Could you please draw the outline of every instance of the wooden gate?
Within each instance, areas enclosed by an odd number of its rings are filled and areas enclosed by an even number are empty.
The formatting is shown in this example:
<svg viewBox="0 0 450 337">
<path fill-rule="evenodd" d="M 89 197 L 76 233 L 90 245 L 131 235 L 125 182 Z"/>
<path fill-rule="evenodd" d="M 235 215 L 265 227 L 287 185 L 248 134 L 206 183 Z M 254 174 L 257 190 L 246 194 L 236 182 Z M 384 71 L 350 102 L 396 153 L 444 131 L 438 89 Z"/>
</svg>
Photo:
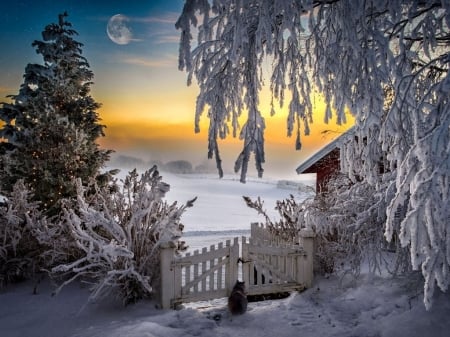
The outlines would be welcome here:
<svg viewBox="0 0 450 337">
<path fill-rule="evenodd" d="M 269 240 L 266 234 L 263 239 L 257 234 L 257 239 L 242 237 L 242 252 L 240 256 L 239 238 L 234 238 L 233 243 L 229 240 L 209 248 L 203 248 L 201 252 L 195 250 L 193 254 L 189 253 L 182 257 L 175 257 L 173 247 L 167 247 L 161 249 L 161 279 L 160 298 L 161 308 L 174 308 L 180 303 L 215 299 L 229 296 L 236 281 L 240 276 L 245 283 L 249 295 L 260 295 L 272 293 L 300 290 L 311 286 L 313 277 L 313 241 L 314 235 L 311 231 L 301 230 L 299 243 L 276 242 L 276 240 Z M 261 233 L 261 227 L 257 228 Z"/>
<path fill-rule="evenodd" d="M 242 276 L 245 283 L 248 295 L 259 295 L 299 290 L 303 290 L 306 286 L 304 276 L 305 275 L 304 266 L 307 255 L 304 249 L 300 245 L 284 244 L 280 243 L 276 244 L 258 240 L 243 238 L 242 239 Z"/>
</svg>

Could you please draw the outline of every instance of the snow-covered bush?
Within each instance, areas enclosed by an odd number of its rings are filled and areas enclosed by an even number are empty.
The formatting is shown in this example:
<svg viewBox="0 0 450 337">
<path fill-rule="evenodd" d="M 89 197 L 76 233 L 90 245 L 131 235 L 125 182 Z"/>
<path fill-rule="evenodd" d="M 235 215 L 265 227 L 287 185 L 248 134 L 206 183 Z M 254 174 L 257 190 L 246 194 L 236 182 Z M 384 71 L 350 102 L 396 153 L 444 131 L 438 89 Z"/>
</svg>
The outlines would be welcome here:
<svg viewBox="0 0 450 337">
<path fill-rule="evenodd" d="M 46 271 L 55 265 L 75 259 L 79 254 L 79 250 L 71 240 L 67 228 L 61 225 L 54 216 L 51 221 L 44 215 L 37 202 L 33 200 L 33 195 L 24 184 L 23 180 L 19 180 L 14 186 L 9 198 L 0 206 L 0 287 L 13 282 L 32 278 L 39 273 Z"/>
<path fill-rule="evenodd" d="M 290 194 L 290 197 L 284 200 L 277 200 L 275 208 L 278 212 L 280 218 L 275 220 L 268 216 L 264 208 L 264 203 L 259 197 L 254 201 L 247 197 L 243 197 L 248 207 L 252 208 L 265 217 L 265 223 L 262 224 L 279 240 L 290 243 L 298 243 L 300 230 L 307 227 L 316 229 L 316 226 L 310 226 L 304 218 L 306 211 L 326 209 L 323 199 L 307 199 L 301 202 L 297 202 L 294 196 Z M 334 231 L 329 229 L 325 231 L 316 231 L 315 246 L 314 271 L 321 274 L 334 272 L 339 248 Z"/>
<path fill-rule="evenodd" d="M 382 267 L 387 267 L 394 273 L 403 272 L 411 269 L 408 260 L 404 258 L 408 250 L 400 247 L 397 240 L 390 247 L 383 234 L 386 218 L 385 210 L 386 204 L 383 193 L 378 192 L 373 186 L 364 181 L 352 182 L 344 175 L 339 175 L 329 180 L 327 193 L 320 194 L 313 200 L 307 201 L 304 205 L 303 216 L 299 218 L 302 225 L 313 228 L 322 242 L 318 246 L 318 255 L 335 266 L 338 264 L 343 271 L 358 275 L 363 262 L 367 263 L 371 272 L 381 271 Z M 394 259 L 389 261 L 385 259 L 387 249 L 393 252 Z"/>
<path fill-rule="evenodd" d="M 255 201 L 245 195 L 243 198 L 247 206 L 257 211 L 259 214 L 264 216 L 265 220 L 264 226 L 281 240 L 288 242 L 297 241 L 300 228 L 298 218 L 301 214 L 302 208 L 302 203 L 297 203 L 293 195 L 290 195 L 290 198 L 283 200 L 277 200 L 275 208 L 278 212 L 280 217 L 278 220 L 274 220 L 269 216 L 264 208 L 264 203 L 259 196 Z"/>
<path fill-rule="evenodd" d="M 31 202 L 30 193 L 25 187 L 21 180 L 14 185 L 13 190 L 10 196 L 0 207 L 0 288 L 9 283 L 26 279 L 32 277 L 39 268 L 40 260 L 41 247 L 34 235 L 33 225 L 41 216 L 38 206 L 36 202 Z"/>
<path fill-rule="evenodd" d="M 305 228 L 311 228 L 316 232 L 315 263 L 315 271 L 321 273 L 341 272 L 358 275 L 363 262 L 367 262 L 371 272 L 381 271 L 382 266 L 387 268 L 393 273 L 411 271 L 411 265 L 407 257 L 409 250 L 400 246 L 397 237 L 390 246 L 383 233 L 386 219 L 384 210 L 387 206 L 383 193 L 377 192 L 375 188 L 364 181 L 357 181 L 353 182 L 343 174 L 333 176 L 328 183 L 326 193 L 321 193 L 312 198 L 308 198 L 301 202 L 297 202 L 292 194 L 288 199 L 277 201 L 275 208 L 279 212 L 280 220 L 274 220 L 269 217 L 263 207 L 263 203 L 260 198 L 254 201 L 247 197 L 243 197 L 248 206 L 254 209 L 265 217 L 265 226 L 274 234 L 282 240 L 289 242 L 297 242 L 300 229 Z M 392 251 L 394 259 L 386 260 L 386 250 Z M 384 177 L 389 182 L 388 172 Z"/>
<path fill-rule="evenodd" d="M 69 276 L 56 291 L 76 279 L 81 278 L 85 281 L 92 283 L 90 300 L 95 300 L 107 295 L 115 295 L 127 303 L 149 296 L 154 292 L 154 286 L 159 280 L 159 249 L 161 245 L 168 244 L 180 250 L 184 249 L 184 242 L 180 241 L 183 228 L 180 218 L 185 209 L 193 205 L 194 200 L 189 201 L 186 205 L 178 206 L 176 202 L 170 205 L 162 199 L 170 186 L 163 182 L 155 166 L 139 176 L 136 170 L 129 173 L 121 186 L 116 186 L 115 190 L 96 188 L 94 195 L 87 195 L 80 182 L 78 182 L 78 211 L 68 208 L 64 209 L 65 214 L 63 218 L 64 225 L 70 230 L 73 240 L 82 252 L 81 256 L 73 262 L 59 265 L 52 269 L 54 276 Z"/>
</svg>

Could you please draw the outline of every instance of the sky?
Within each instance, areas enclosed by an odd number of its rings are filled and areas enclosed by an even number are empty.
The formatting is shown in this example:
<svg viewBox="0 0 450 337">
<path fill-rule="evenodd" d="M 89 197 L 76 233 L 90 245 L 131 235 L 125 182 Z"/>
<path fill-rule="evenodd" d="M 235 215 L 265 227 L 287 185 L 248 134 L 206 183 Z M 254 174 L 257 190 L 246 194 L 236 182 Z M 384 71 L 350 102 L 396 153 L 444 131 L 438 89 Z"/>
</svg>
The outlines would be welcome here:
<svg viewBox="0 0 450 337">
<path fill-rule="evenodd" d="M 99 141 L 102 147 L 113 150 L 117 153 L 139 157 L 146 161 L 155 160 L 166 162 L 172 160 L 188 160 L 194 165 L 207 163 L 207 117 L 202 118 L 200 133 L 194 134 L 194 122 L 195 102 L 199 87 L 186 85 L 186 74 L 178 70 L 177 63 L 179 34 L 174 25 L 183 7 L 183 0 L 130 0 L 90 1 L 78 0 L 40 1 L 29 0 L 11 2 L 1 1 L 0 6 L 0 101 L 7 101 L 6 95 L 18 93 L 25 67 L 29 63 L 42 63 L 42 59 L 35 51 L 31 45 L 34 40 L 41 40 L 41 32 L 47 24 L 57 22 L 58 14 L 67 11 L 69 15 L 68 20 L 79 34 L 75 39 L 83 44 L 83 56 L 86 57 L 95 76 L 91 94 L 102 106 L 98 111 L 106 130 L 106 136 Z M 267 96 L 262 97 L 261 110 L 266 119 L 266 153 L 265 176 L 275 178 L 296 177 L 295 169 L 303 161 L 351 125 L 340 127 L 334 124 L 326 125 L 322 122 L 324 106 L 317 102 L 315 123 L 311 127 L 311 135 L 302 139 L 302 151 L 295 151 L 295 137 L 286 137 L 286 111 L 280 110 L 273 118 L 269 114 L 270 108 Z M 107 25 L 110 18 L 119 14 L 126 16 L 131 35 L 126 43 L 117 44 L 107 34 Z M 242 145 L 241 140 L 230 138 L 220 142 L 225 171 L 231 171 Z M 320 133 L 325 129 L 336 131 L 327 136 Z M 248 174 L 256 176 L 256 170 L 251 166 Z"/>
</svg>

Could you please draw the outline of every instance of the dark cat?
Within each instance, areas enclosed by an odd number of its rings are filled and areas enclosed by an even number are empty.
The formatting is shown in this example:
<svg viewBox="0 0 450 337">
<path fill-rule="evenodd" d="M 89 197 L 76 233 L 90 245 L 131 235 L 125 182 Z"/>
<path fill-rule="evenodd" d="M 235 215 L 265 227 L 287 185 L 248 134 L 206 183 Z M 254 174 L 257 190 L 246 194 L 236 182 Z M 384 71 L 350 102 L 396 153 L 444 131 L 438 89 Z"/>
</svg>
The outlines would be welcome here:
<svg viewBox="0 0 450 337">
<path fill-rule="evenodd" d="M 228 299 L 228 308 L 232 315 L 238 315 L 246 313 L 248 301 L 247 298 L 245 291 L 245 282 L 243 282 L 237 281 Z"/>
</svg>

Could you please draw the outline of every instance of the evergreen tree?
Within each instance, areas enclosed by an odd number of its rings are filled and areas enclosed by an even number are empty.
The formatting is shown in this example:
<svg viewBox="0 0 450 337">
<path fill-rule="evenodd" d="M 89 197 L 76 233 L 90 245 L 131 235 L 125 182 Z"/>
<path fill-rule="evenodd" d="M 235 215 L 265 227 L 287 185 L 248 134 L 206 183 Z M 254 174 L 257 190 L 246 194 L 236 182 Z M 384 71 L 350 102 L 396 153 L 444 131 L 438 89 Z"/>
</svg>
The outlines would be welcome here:
<svg viewBox="0 0 450 337">
<path fill-rule="evenodd" d="M 99 170 L 109 158 L 110 151 L 100 149 L 96 141 L 100 137 L 104 136 L 103 125 L 99 124 L 99 116 L 96 110 L 101 106 L 90 95 L 90 88 L 92 84 L 93 74 L 86 59 L 82 55 L 82 44 L 72 38 L 77 33 L 66 19 L 68 14 L 59 14 L 59 21 L 46 26 L 42 34 L 43 41 L 34 41 L 32 45 L 43 58 L 43 64 L 28 64 L 25 69 L 24 80 L 17 95 L 11 95 L 12 103 L 4 103 L 0 111 L 0 120 L 5 123 L 0 130 L 0 134 L 6 141 L 0 144 L 0 184 L 4 194 L 8 195 L 13 190 L 13 186 L 19 179 L 23 179 L 26 185 L 41 204 L 42 209 L 53 215 L 59 208 L 59 201 L 63 198 L 70 198 L 76 196 L 75 178 L 80 178 L 85 185 L 94 177 L 100 178 Z"/>
</svg>

